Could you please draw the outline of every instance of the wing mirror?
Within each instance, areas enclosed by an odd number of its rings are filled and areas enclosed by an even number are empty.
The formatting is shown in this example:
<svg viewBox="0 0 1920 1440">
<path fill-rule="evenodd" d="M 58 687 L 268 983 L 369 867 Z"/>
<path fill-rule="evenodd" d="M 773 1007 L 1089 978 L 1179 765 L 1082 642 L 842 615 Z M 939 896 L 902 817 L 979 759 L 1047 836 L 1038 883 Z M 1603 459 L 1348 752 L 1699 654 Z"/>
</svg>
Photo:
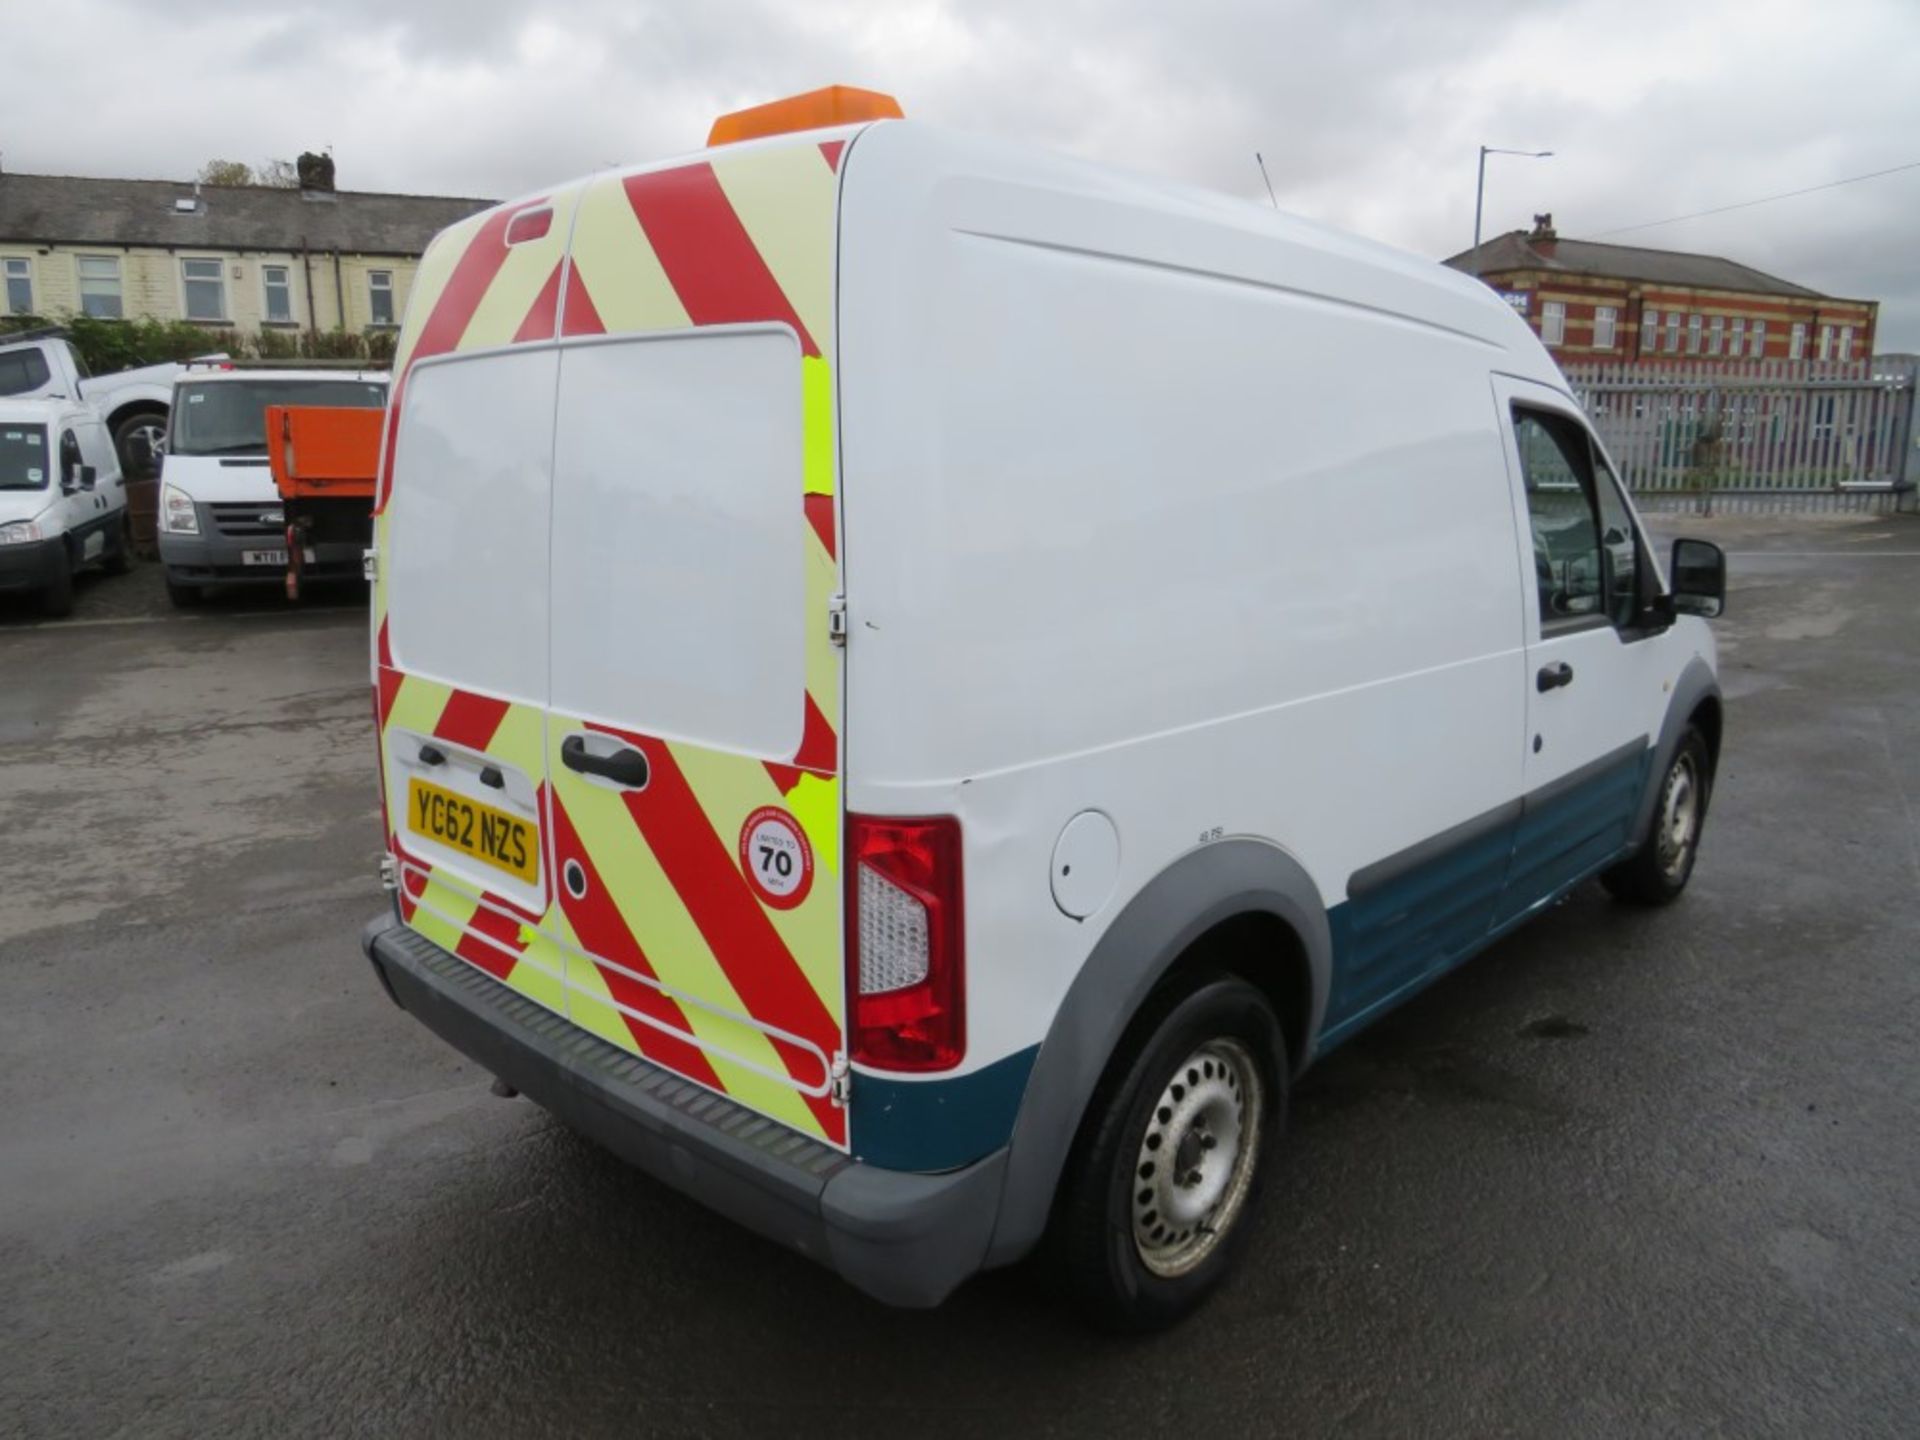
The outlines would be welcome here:
<svg viewBox="0 0 1920 1440">
<path fill-rule="evenodd" d="M 1674 542 L 1671 553 L 1670 576 L 1671 588 L 1670 603 L 1674 613 L 1712 618 L 1723 614 L 1726 590 L 1726 559 L 1721 547 L 1709 541 L 1681 538 Z"/>
</svg>

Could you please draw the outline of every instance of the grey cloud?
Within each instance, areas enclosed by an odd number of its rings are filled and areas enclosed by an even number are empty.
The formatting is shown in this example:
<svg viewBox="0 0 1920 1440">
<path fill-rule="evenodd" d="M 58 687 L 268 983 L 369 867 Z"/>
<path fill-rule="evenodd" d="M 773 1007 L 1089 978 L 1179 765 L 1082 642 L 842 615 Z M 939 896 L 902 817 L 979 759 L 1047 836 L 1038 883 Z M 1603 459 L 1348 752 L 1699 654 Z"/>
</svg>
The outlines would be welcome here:
<svg viewBox="0 0 1920 1440">
<path fill-rule="evenodd" d="M 1553 161 L 1496 161 L 1488 173 L 1488 230 L 1509 228 L 1550 209 L 1568 235 L 1653 219 L 1910 159 L 1920 102 L 1892 62 L 1920 43 L 1920 11 L 1903 0 L 1831 0 L 1820 8 L 1723 0 L 1682 7 L 1669 0 L 1356 0 L 1339 6 L 1243 0 L 853 0 L 636 3 L 632 0 L 211 0 L 161 11 L 139 0 L 70 0 L 59 14 L 12 29 L 8 166 L 105 174 L 185 174 L 213 154 L 252 159 L 332 142 L 346 185 L 448 193 L 513 194 L 598 165 L 695 149 L 719 110 L 836 80 L 891 90 L 922 118 L 998 133 L 1256 198 L 1264 197 L 1251 155 L 1264 151 L 1284 206 L 1437 257 L 1465 247 L 1472 225 L 1474 146 L 1484 142 L 1556 149 Z M 1920 349 L 1920 289 L 1901 253 L 1920 195 L 1920 174 L 1622 238 L 1647 245 L 1718 250 L 1821 288 L 1883 299 L 1885 344 Z M 180 104 L 180 76 L 206 76 L 204 103 Z M 82 71 L 91 102 L 76 114 L 61 110 Z M 137 31 L 138 46 L 101 42 Z"/>
</svg>

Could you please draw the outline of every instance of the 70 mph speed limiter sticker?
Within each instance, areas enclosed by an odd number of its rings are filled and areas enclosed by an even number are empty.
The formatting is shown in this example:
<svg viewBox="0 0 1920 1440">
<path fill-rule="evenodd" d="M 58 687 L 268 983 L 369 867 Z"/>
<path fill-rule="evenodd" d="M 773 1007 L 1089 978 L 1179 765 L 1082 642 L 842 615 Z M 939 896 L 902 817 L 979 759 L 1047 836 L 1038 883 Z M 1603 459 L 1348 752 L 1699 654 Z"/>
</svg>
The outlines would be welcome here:
<svg viewBox="0 0 1920 1440">
<path fill-rule="evenodd" d="M 796 819 L 785 810 L 770 806 L 757 809 L 747 816 L 740 833 L 739 853 L 742 870 L 758 897 L 767 905 L 779 909 L 792 909 L 804 902 L 813 881 L 814 862 L 810 844 Z"/>
</svg>

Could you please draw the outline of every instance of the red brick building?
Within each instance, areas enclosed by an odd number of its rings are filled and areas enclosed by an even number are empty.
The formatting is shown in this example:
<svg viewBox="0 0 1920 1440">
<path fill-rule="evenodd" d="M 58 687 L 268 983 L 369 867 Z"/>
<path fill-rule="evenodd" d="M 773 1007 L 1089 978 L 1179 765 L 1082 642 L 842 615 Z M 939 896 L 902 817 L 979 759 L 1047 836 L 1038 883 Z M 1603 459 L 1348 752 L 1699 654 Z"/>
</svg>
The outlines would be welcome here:
<svg viewBox="0 0 1920 1440">
<path fill-rule="evenodd" d="M 1523 315 L 1558 360 L 1645 363 L 1742 359 L 1863 361 L 1873 353 L 1878 302 L 1834 298 L 1720 257 L 1559 238 L 1548 215 L 1540 215 L 1532 232 L 1511 231 L 1448 259 L 1445 264 L 1482 278 Z"/>
</svg>

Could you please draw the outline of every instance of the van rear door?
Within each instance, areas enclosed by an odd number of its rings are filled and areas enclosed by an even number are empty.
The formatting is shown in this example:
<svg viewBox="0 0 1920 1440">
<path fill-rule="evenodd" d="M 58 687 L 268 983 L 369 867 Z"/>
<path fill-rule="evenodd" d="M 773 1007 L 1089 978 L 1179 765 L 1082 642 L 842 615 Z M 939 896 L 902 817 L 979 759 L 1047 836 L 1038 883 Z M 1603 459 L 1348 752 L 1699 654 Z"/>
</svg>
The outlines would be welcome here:
<svg viewBox="0 0 1920 1440">
<path fill-rule="evenodd" d="M 558 904 L 547 920 L 565 950 L 568 1015 L 579 1025 L 810 1135 L 844 1147 L 847 1115 L 832 1094 L 844 1047 L 839 765 L 840 657 L 828 634 L 829 604 L 839 585 L 834 522 L 830 360 L 838 147 L 782 140 L 595 181 L 581 198 L 564 301 L 554 451 L 547 761 Z"/>
</svg>

